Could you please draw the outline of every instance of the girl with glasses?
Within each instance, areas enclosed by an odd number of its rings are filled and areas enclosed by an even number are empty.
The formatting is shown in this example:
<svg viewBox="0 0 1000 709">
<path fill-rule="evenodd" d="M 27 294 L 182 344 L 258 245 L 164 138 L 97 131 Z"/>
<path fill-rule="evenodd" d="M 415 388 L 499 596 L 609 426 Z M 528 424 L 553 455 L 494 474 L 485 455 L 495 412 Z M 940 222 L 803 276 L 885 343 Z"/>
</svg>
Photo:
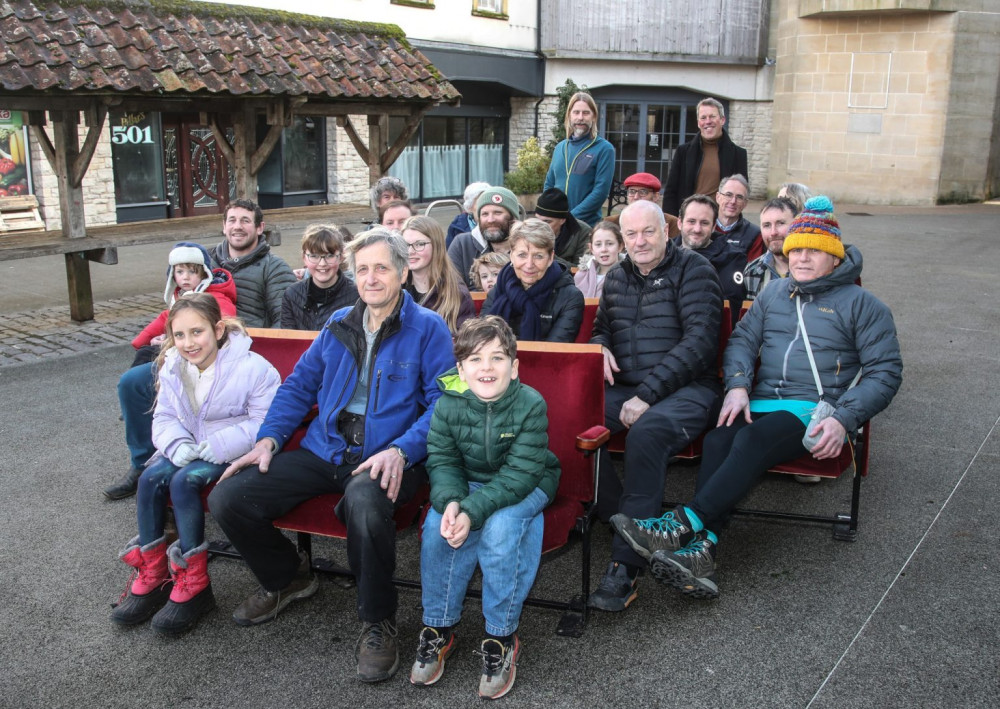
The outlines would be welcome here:
<svg viewBox="0 0 1000 709">
<path fill-rule="evenodd" d="M 466 319 L 475 317 L 475 307 L 468 289 L 447 255 L 444 230 L 435 219 L 423 215 L 410 217 L 403 225 L 401 234 L 408 245 L 409 267 L 406 289 L 419 305 L 435 311 L 444 318 L 453 337 Z"/>
<path fill-rule="evenodd" d="M 309 330 L 320 330 L 332 314 L 340 308 L 353 305 L 359 297 L 353 281 L 342 271 L 344 242 L 352 237 L 346 229 L 332 224 L 312 224 L 307 227 L 302 238 L 302 254 L 307 276 L 286 289 L 283 295 L 281 327 L 286 329 Z"/>
</svg>

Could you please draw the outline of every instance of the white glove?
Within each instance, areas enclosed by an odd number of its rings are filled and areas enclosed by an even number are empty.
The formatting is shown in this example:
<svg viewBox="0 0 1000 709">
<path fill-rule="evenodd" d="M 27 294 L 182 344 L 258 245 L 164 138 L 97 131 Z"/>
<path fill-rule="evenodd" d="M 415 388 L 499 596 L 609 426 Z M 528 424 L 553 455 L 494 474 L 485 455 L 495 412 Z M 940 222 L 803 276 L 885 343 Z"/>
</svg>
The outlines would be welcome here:
<svg viewBox="0 0 1000 709">
<path fill-rule="evenodd" d="M 173 464 L 178 467 L 182 467 L 190 463 L 199 458 L 198 447 L 190 443 L 183 443 L 179 445 L 170 459 Z"/>
<path fill-rule="evenodd" d="M 221 460 L 214 454 L 208 440 L 201 442 L 197 449 L 199 458 L 207 462 L 218 465 L 225 463 L 226 461 Z"/>
</svg>

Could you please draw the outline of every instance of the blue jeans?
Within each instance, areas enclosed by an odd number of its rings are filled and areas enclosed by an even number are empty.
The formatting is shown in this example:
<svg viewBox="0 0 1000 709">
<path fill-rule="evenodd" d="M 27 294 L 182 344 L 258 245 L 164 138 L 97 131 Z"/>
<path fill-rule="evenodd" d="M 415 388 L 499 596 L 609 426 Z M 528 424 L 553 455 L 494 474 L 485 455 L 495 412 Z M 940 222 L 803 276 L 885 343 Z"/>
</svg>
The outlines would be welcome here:
<svg viewBox="0 0 1000 709">
<path fill-rule="evenodd" d="M 181 551 L 185 553 L 202 544 L 204 540 L 204 512 L 201 497 L 202 490 L 209 484 L 218 480 L 227 466 L 223 464 L 214 464 L 199 459 L 180 468 L 174 465 L 166 457 L 161 457 L 145 469 L 139 479 L 137 497 L 137 515 L 140 545 L 145 546 L 163 536 L 165 514 L 168 497 L 173 504 Z"/>
<path fill-rule="evenodd" d="M 449 627 L 459 623 L 467 587 L 478 563 L 482 570 L 482 605 L 488 635 L 507 636 L 516 631 L 522 607 L 534 582 L 540 560 L 543 535 L 543 510 L 548 503 L 547 495 L 537 487 L 526 499 L 514 505 L 500 509 L 489 517 L 481 528 L 470 532 L 465 542 L 457 549 L 452 549 L 440 534 L 441 515 L 432 508 L 424 521 L 421 552 L 423 621 L 428 626 Z M 470 494 L 482 483 L 470 483 Z"/>
<path fill-rule="evenodd" d="M 152 412 L 155 400 L 154 380 L 155 376 L 155 362 L 130 368 L 120 377 L 117 389 L 125 430 L 125 436 L 130 456 L 130 463 L 133 468 L 141 469 L 156 451 L 152 441 Z"/>
</svg>

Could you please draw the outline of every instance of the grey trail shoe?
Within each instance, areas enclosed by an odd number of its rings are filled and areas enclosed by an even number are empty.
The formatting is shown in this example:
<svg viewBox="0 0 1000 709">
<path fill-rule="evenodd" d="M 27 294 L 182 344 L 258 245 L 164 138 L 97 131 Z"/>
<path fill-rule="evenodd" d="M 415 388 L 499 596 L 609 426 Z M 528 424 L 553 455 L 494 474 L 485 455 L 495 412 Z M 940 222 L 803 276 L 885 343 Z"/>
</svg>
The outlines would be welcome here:
<svg viewBox="0 0 1000 709">
<path fill-rule="evenodd" d="M 521 651 L 521 647 L 518 636 L 514 634 L 510 644 L 505 644 L 493 638 L 487 638 L 482 642 L 480 653 L 483 659 L 483 664 L 478 693 L 482 699 L 498 699 L 504 696 L 512 689 L 516 676 L 517 661 Z"/>
<path fill-rule="evenodd" d="M 443 674 L 446 660 L 455 647 L 455 635 L 453 631 L 449 630 L 442 634 L 434 628 L 424 626 L 419 636 L 415 660 L 410 673 L 410 682 L 415 685 L 422 686 L 430 686 L 439 680 Z"/>
<path fill-rule="evenodd" d="M 658 550 L 677 551 L 694 538 L 694 533 L 681 507 L 677 507 L 659 517 L 644 519 L 634 519 L 622 514 L 616 514 L 611 518 L 610 523 L 616 531 L 638 555 L 649 561 L 653 553 Z"/>
<path fill-rule="evenodd" d="M 653 554 L 650 564 L 651 572 L 658 581 L 678 589 L 683 594 L 702 599 L 713 599 L 718 597 L 719 591 L 715 579 L 715 544 L 701 532 L 692 541 L 680 550 L 673 552 L 660 550 Z"/>
<path fill-rule="evenodd" d="M 261 587 L 234 610 L 233 619 L 237 624 L 245 626 L 256 625 L 271 621 L 287 606 L 294 601 L 307 598 L 315 594 L 318 589 L 318 580 L 309 567 L 308 559 L 303 557 L 295 577 L 284 589 L 272 592 Z"/>
<path fill-rule="evenodd" d="M 364 623 L 355 650 L 358 677 L 361 681 L 370 683 L 384 681 L 393 676 L 399 667 L 399 656 L 397 638 L 397 629 L 393 619 L 386 619 L 377 623 Z"/>
<path fill-rule="evenodd" d="M 597 589 L 591 593 L 588 599 L 588 606 L 598 610 L 614 612 L 624 611 L 627 607 L 637 596 L 637 581 L 638 575 L 630 578 L 626 566 L 618 562 L 611 562 Z"/>
</svg>

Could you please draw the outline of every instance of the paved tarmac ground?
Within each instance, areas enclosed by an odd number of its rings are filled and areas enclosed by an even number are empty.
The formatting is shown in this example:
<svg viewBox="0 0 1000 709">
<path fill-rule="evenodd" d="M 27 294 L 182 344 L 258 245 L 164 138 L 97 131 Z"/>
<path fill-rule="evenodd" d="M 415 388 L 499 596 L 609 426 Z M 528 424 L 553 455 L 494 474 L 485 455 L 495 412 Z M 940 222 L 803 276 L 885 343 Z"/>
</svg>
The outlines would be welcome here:
<svg viewBox="0 0 1000 709">
<path fill-rule="evenodd" d="M 998 638 L 1000 491 L 996 477 L 1000 458 L 1000 351 L 998 206 L 909 209 L 839 208 L 844 240 L 859 245 L 865 256 L 864 282 L 895 314 L 905 361 L 904 384 L 892 406 L 874 421 L 871 475 L 863 484 L 860 536 L 855 544 L 834 541 L 828 528 L 737 518 L 720 537 L 718 601 L 692 601 L 643 578 L 638 600 L 623 614 L 594 614 L 582 639 L 556 637 L 557 612 L 526 608 L 519 631 L 524 647 L 516 687 L 502 704 L 509 707 L 1000 707 L 1000 644 Z M 98 324 L 89 326 L 107 334 L 81 347 L 54 351 L 28 363 L 0 352 L 0 706 L 9 707 L 331 707 L 475 707 L 482 622 L 477 601 L 469 600 L 457 650 L 438 686 L 415 689 L 406 679 L 420 625 L 419 593 L 400 590 L 401 670 L 392 680 L 374 687 L 354 679 L 353 654 L 357 630 L 354 591 L 323 577 L 317 597 L 292 606 L 273 623 L 250 629 L 235 626 L 228 614 L 255 586 L 240 562 L 216 559 L 209 566 L 219 607 L 193 632 L 175 641 L 156 637 L 147 626 L 121 631 L 107 618 L 129 575 L 116 554 L 135 532 L 135 501 L 107 502 L 99 491 L 125 469 L 126 455 L 115 393 L 116 379 L 131 360 L 131 322 L 144 323 L 158 307 L 163 267 L 155 267 L 155 278 L 126 293 L 99 288 Z M 746 506 L 846 510 L 850 479 L 804 487 L 782 475 L 765 481 Z M 579 544 L 542 566 L 536 593 L 567 597 L 578 587 Z M 66 308 L 64 301 L 19 308 L 8 296 L 10 264 L 3 264 L 0 318 L 4 346 L 12 319 L 30 330 L 30 309 Z M 65 295 L 62 263 L 46 271 L 35 259 L 14 263 L 15 271 L 35 268 L 29 288 Z M 416 577 L 417 534 L 411 529 L 399 538 L 400 575 Z M 668 495 L 675 500 L 691 494 L 695 468 L 674 467 L 669 472 Z M 610 533 L 600 524 L 595 531 L 594 584 L 608 559 Z M 342 544 L 319 540 L 316 555 L 344 559 Z M 147 307 L 124 327 L 121 307 Z M 221 536 L 210 519 L 208 538 Z"/>
</svg>

